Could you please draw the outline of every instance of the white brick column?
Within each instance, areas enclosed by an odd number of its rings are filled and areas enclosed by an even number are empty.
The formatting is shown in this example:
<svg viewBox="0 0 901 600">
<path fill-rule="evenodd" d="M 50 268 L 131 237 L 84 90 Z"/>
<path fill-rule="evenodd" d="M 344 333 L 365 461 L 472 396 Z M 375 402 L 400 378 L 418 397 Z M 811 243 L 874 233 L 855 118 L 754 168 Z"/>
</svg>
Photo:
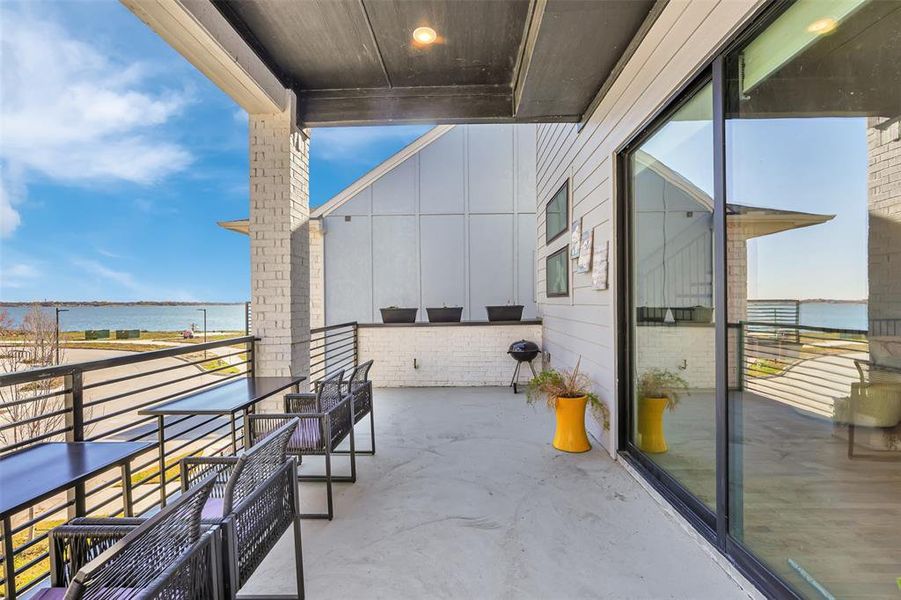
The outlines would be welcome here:
<svg viewBox="0 0 901 600">
<path fill-rule="evenodd" d="M 310 297 L 309 242 L 309 138 L 294 125 L 292 106 L 285 113 L 272 115 L 249 115 L 250 148 L 250 212 L 249 227 L 251 258 L 251 291 L 254 334 L 262 339 L 257 345 L 255 367 L 257 376 L 272 376 L 307 373 L 309 368 Z"/>
</svg>

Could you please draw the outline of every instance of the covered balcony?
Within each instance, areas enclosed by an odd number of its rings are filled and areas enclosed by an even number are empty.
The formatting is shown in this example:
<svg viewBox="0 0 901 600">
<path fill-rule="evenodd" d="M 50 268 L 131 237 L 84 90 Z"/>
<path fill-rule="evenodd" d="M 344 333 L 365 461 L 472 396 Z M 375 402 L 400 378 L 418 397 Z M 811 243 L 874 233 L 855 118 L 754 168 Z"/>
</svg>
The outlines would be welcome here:
<svg viewBox="0 0 901 600">
<path fill-rule="evenodd" d="M 892 598 L 901 584 L 897 535 L 901 414 L 901 190 L 900 9 L 898 3 L 861 0 L 826 2 L 579 0 L 253 2 L 232 0 L 122 0 L 123 4 L 234 100 L 249 116 L 249 216 L 225 225 L 249 236 L 251 299 L 247 335 L 235 339 L 0 375 L 0 462 L 57 443 L 66 451 L 97 443 L 105 459 L 19 462 L 19 478 L 35 490 L 3 490 L 1 584 L 8 599 L 60 595 L 68 576 L 84 579 L 99 567 L 66 574 L 73 552 L 56 549 L 54 528 L 91 516 L 126 535 L 100 558 L 113 556 L 203 491 L 222 504 L 213 526 L 194 505 L 191 543 L 222 541 L 222 561 L 210 560 L 210 587 L 182 594 L 192 600 L 232 597 L 653 598 Z M 316 127 L 428 123 L 438 126 L 323 207 L 310 211 L 309 145 Z M 565 371 L 579 364 L 590 379 L 581 395 L 606 409 L 610 421 L 580 414 L 571 420 L 590 433 L 591 451 L 564 455 L 552 447 L 553 417 L 505 387 L 515 366 L 505 348 L 528 337 L 542 366 Z M 505 302 L 532 310 L 518 323 L 377 323 L 377 310 L 424 310 L 429 256 L 440 263 L 453 250 L 461 262 L 432 278 L 465 300 L 466 319 Z M 236 552 L 233 501 L 241 466 L 267 455 L 277 455 L 290 483 L 249 537 L 247 557 Z M 848 325 L 803 321 L 803 303 L 863 307 Z M 261 499 L 276 475 L 264 470 L 234 509 Z M 489 125 L 504 128 L 501 151 L 474 143 Z M 191 461 L 230 465 L 204 480 L 190 475 Z M 142 586 L 121 583 L 100 588 L 134 595 Z M 203 370 L 207 350 L 222 360 L 217 369 Z M 407 241 L 416 253 L 394 252 L 396 240 Z M 315 295 L 317 269 L 331 270 Z M 367 318 L 336 315 L 363 307 Z"/>
</svg>

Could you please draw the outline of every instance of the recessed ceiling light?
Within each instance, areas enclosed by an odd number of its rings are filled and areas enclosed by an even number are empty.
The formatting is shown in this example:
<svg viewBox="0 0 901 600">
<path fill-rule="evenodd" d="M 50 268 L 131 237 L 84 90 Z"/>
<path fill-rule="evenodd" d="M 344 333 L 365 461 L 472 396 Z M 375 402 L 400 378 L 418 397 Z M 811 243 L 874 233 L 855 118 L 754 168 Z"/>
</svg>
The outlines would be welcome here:
<svg viewBox="0 0 901 600">
<path fill-rule="evenodd" d="M 417 27 L 413 33 L 413 39 L 418 43 L 427 45 L 432 43 L 438 38 L 435 30 L 429 27 Z"/>
<path fill-rule="evenodd" d="M 809 24 L 806 29 L 810 33 L 821 35 L 829 33 L 835 30 L 838 24 L 836 19 L 829 17 L 825 18 L 819 19 Z"/>
</svg>

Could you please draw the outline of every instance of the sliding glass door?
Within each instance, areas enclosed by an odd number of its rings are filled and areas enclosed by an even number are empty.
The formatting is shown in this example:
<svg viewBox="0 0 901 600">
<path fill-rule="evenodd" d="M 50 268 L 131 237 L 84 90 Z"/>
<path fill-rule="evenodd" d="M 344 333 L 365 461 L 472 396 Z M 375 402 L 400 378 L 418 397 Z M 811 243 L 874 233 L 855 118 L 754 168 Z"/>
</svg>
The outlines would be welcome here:
<svg viewBox="0 0 901 600">
<path fill-rule="evenodd" d="M 715 357 L 713 282 L 713 169 L 712 86 L 708 82 L 692 93 L 629 154 L 629 219 L 631 226 L 630 313 L 632 349 L 629 363 L 631 367 L 633 427 L 629 437 L 643 455 L 681 483 L 690 493 L 713 510 L 715 506 L 715 412 L 714 407 Z"/>
<path fill-rule="evenodd" d="M 799 1 L 726 58 L 726 200 L 737 209 L 727 217 L 728 325 L 738 343 L 730 344 L 729 362 L 744 374 L 729 397 L 732 507 L 729 532 L 802 594 L 814 598 L 898 598 L 901 568 L 901 294 L 901 3 L 848 0 L 828 2 Z"/>
<path fill-rule="evenodd" d="M 890 599 L 901 595 L 901 380 L 901 2 L 870 0 L 800 0 L 774 9 L 715 60 L 711 68 L 623 151 L 624 304 L 623 405 L 627 414 L 623 451 L 713 542 L 778 597 L 794 594 L 807 598 Z"/>
</svg>

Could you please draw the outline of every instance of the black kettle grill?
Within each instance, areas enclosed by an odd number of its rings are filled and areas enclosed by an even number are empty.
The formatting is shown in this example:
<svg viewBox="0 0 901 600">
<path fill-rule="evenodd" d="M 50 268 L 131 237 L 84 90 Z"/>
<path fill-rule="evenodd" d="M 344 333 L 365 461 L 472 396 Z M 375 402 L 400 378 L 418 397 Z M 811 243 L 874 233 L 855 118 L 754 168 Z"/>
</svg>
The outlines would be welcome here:
<svg viewBox="0 0 901 600">
<path fill-rule="evenodd" d="M 511 383 L 514 393 L 518 393 L 518 381 L 522 364 L 527 362 L 533 376 L 538 376 L 532 362 L 540 353 L 540 348 L 536 343 L 525 340 L 520 340 L 511 344 L 508 350 L 508 354 L 517 361 L 513 376 Z"/>
</svg>

